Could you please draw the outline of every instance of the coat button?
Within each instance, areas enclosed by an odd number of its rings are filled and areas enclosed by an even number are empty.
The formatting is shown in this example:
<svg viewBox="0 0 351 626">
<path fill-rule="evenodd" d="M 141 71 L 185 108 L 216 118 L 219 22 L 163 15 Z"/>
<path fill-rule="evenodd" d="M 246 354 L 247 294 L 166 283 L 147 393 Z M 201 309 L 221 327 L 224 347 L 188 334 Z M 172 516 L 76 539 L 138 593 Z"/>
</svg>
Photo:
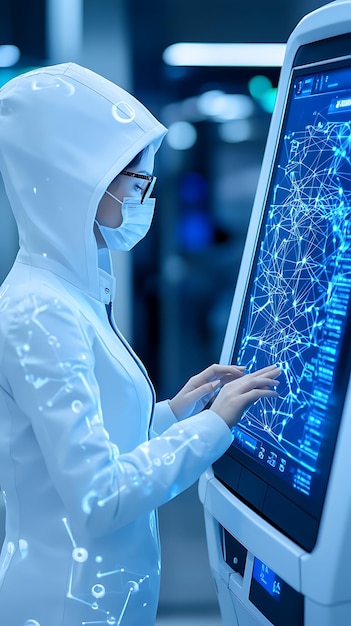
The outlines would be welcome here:
<svg viewBox="0 0 351 626">
<path fill-rule="evenodd" d="M 108 294 L 110 293 L 110 289 L 106 287 L 105 289 L 105 293 Z"/>
</svg>

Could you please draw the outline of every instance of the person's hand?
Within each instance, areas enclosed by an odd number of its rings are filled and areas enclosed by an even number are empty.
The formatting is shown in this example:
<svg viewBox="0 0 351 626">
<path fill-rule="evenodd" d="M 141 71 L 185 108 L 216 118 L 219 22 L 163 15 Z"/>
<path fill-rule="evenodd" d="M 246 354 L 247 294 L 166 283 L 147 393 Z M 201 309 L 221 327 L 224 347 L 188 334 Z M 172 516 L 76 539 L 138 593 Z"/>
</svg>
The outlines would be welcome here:
<svg viewBox="0 0 351 626">
<path fill-rule="evenodd" d="M 263 368 L 252 373 L 243 375 L 238 379 L 228 383 L 221 388 L 217 396 L 211 405 L 211 409 L 217 413 L 227 424 L 231 429 L 239 421 L 244 411 L 252 404 L 261 398 L 266 397 L 278 397 L 278 393 L 274 388 L 280 384 L 277 378 L 282 371 L 275 365 Z"/>
<path fill-rule="evenodd" d="M 169 403 L 172 410 L 177 419 L 181 420 L 202 410 L 220 387 L 243 376 L 245 367 L 241 366 L 213 364 L 198 374 L 190 378 L 188 382 L 184 386 Z"/>
</svg>

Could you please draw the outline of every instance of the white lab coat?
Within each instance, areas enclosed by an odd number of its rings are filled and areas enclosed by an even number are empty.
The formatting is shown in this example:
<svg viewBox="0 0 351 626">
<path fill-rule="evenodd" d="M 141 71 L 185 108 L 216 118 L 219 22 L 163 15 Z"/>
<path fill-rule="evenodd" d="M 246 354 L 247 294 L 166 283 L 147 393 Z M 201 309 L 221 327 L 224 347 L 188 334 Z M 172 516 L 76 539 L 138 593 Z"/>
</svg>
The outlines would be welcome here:
<svg viewBox="0 0 351 626">
<path fill-rule="evenodd" d="M 160 560 L 156 508 L 192 484 L 208 466 L 224 452 L 232 441 L 232 433 L 221 418 L 209 409 L 178 423 L 167 402 L 155 403 L 153 387 L 142 364 L 117 329 L 110 325 L 105 309 L 114 294 L 114 277 L 99 267 L 93 224 L 98 203 L 109 183 L 143 147 L 152 143 L 157 150 L 166 130 L 138 101 L 114 84 L 75 64 L 64 64 L 24 74 L 0 89 L 0 169 L 19 229 L 20 249 L 12 270 L 0 289 L 0 481 L 6 504 L 6 536 L 0 559 L 0 626 L 81 626 L 87 624 L 146 626 L 154 625 L 159 591 Z"/>
</svg>

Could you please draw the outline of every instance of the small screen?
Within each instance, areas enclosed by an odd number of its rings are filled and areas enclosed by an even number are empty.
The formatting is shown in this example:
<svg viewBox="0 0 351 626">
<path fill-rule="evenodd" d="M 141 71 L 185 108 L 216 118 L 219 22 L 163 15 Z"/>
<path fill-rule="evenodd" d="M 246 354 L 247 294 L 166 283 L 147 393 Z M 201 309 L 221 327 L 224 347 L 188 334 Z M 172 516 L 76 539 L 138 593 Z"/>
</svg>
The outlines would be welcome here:
<svg viewBox="0 0 351 626">
<path fill-rule="evenodd" d="M 259 583 L 261 587 L 265 589 L 275 600 L 279 601 L 281 597 L 282 587 L 283 583 L 281 579 L 277 576 L 273 570 L 272 570 L 259 559 L 255 558 L 254 561 L 253 574 L 253 578 Z"/>
<path fill-rule="evenodd" d="M 250 600 L 270 622 L 276 626 L 303 626 L 304 620 L 304 603 L 303 596 L 291 587 L 263 562 L 256 558 L 254 560 L 249 596 Z"/>
<path fill-rule="evenodd" d="M 253 265 L 231 362 L 245 365 L 249 372 L 271 364 L 278 364 L 281 368 L 279 398 L 260 400 L 249 409 L 234 430 L 233 448 L 250 461 L 247 466 L 312 515 L 320 516 L 350 372 L 349 319 L 351 284 L 351 77 L 350 60 L 294 70 L 287 105 L 259 234 Z"/>
</svg>

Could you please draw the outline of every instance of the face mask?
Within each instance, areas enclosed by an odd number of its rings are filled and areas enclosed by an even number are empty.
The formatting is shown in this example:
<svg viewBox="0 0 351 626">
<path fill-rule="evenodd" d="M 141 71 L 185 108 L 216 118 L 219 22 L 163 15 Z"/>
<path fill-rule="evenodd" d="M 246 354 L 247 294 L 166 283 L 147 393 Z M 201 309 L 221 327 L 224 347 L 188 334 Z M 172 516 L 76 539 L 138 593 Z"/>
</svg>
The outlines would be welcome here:
<svg viewBox="0 0 351 626">
<path fill-rule="evenodd" d="M 122 202 L 116 197 L 109 192 L 106 192 L 122 205 L 121 209 L 122 215 L 122 223 L 118 228 L 113 228 L 101 225 L 95 219 L 100 232 L 104 239 L 109 250 L 120 250 L 127 251 L 131 249 L 141 240 L 145 237 L 151 225 L 154 213 L 155 203 L 155 198 L 148 198 L 142 203 L 135 198 L 131 197 L 124 198 Z"/>
</svg>

